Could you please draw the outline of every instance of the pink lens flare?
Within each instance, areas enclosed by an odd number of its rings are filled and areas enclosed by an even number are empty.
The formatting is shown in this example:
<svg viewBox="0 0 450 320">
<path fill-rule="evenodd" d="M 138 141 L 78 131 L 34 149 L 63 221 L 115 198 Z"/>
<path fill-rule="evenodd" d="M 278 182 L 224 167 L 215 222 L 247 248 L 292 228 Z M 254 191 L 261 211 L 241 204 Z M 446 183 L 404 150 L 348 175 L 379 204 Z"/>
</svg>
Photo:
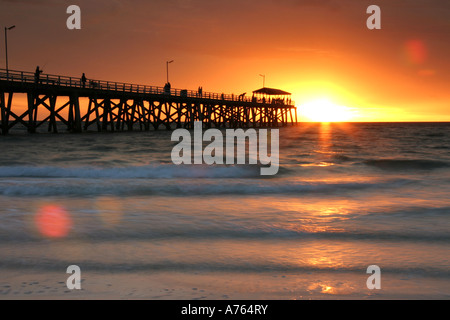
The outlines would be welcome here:
<svg viewBox="0 0 450 320">
<path fill-rule="evenodd" d="M 428 57 L 428 52 L 427 48 L 425 44 L 422 40 L 416 39 L 412 40 L 410 40 L 405 43 L 405 51 L 408 62 L 415 65 L 419 65 L 425 63 Z"/>
<path fill-rule="evenodd" d="M 64 237 L 68 234 L 71 227 L 72 223 L 70 216 L 64 208 L 60 206 L 56 205 L 45 205 L 40 208 L 35 217 L 36 225 L 40 233 L 44 236 L 51 238 L 60 238 Z"/>
</svg>

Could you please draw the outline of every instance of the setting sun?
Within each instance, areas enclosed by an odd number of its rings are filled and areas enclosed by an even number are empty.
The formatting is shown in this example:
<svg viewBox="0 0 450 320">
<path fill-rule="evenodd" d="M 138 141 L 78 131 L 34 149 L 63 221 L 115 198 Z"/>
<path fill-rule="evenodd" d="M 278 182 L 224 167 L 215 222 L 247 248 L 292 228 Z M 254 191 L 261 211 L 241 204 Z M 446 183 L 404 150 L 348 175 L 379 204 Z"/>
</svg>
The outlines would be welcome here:
<svg viewBox="0 0 450 320">
<path fill-rule="evenodd" d="M 303 104 L 299 106 L 299 110 L 300 116 L 306 117 L 306 120 L 316 122 L 334 122 L 349 121 L 354 118 L 354 111 L 348 107 L 339 105 L 336 104 L 327 99 L 317 99 Z"/>
</svg>

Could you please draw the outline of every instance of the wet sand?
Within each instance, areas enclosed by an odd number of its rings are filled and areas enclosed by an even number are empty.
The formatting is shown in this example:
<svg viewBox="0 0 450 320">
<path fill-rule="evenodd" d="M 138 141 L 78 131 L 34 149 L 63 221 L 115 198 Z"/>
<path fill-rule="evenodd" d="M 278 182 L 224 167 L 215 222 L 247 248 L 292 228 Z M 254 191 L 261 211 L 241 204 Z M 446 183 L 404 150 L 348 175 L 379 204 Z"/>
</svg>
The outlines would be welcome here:
<svg viewBox="0 0 450 320">
<path fill-rule="evenodd" d="M 449 284 L 436 279 L 420 277 L 406 277 L 398 278 L 390 276 L 383 276 L 381 290 L 369 290 L 366 286 L 366 276 L 363 272 L 360 278 L 344 273 L 312 273 L 300 275 L 287 273 L 278 275 L 253 273 L 244 275 L 231 273 L 197 273 L 188 276 L 184 273 L 172 272 L 158 272 L 150 274 L 140 273 L 126 274 L 122 273 L 102 274 L 87 271 L 82 274 L 81 289 L 67 289 L 66 281 L 70 274 L 58 273 L 35 273 L 21 274 L 13 271 L 3 272 L 4 277 L 0 283 L 0 300 L 38 300 L 42 299 L 59 300 L 70 300 L 74 299 L 89 300 L 107 300 L 111 299 L 140 300 L 262 300 L 335 299 L 344 300 L 349 299 L 356 300 L 379 299 L 448 299 L 446 292 Z"/>
</svg>

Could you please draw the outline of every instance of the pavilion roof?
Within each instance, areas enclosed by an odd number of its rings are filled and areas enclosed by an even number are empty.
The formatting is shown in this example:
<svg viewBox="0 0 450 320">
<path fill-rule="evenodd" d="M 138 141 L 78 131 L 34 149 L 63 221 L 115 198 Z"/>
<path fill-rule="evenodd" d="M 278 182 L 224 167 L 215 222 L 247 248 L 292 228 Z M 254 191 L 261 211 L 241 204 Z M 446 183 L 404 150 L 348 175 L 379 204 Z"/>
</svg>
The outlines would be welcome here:
<svg viewBox="0 0 450 320">
<path fill-rule="evenodd" d="M 263 87 L 265 88 L 263 88 L 253 91 L 254 94 L 258 94 L 275 95 L 291 95 L 291 93 L 278 89 Z"/>
</svg>

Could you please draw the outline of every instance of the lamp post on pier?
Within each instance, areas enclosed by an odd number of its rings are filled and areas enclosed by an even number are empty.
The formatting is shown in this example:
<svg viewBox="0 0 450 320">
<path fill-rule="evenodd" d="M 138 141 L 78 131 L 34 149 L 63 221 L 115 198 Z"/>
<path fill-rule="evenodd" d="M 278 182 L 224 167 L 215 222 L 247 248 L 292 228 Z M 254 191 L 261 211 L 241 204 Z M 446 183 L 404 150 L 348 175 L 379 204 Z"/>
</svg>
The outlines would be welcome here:
<svg viewBox="0 0 450 320">
<path fill-rule="evenodd" d="M 265 88 L 265 75 L 261 74 L 259 74 L 262 78 L 263 76 L 263 88 Z"/>
<path fill-rule="evenodd" d="M 5 27 L 5 50 L 6 64 L 7 78 L 9 74 L 8 56 L 8 48 L 7 33 L 10 29 L 11 30 L 15 28 L 15 25 L 14 25 L 10 27 Z"/>
<path fill-rule="evenodd" d="M 166 61 L 166 69 L 167 79 L 167 83 L 169 83 L 169 64 L 175 61 L 173 60 L 169 60 L 171 61 Z"/>
</svg>

